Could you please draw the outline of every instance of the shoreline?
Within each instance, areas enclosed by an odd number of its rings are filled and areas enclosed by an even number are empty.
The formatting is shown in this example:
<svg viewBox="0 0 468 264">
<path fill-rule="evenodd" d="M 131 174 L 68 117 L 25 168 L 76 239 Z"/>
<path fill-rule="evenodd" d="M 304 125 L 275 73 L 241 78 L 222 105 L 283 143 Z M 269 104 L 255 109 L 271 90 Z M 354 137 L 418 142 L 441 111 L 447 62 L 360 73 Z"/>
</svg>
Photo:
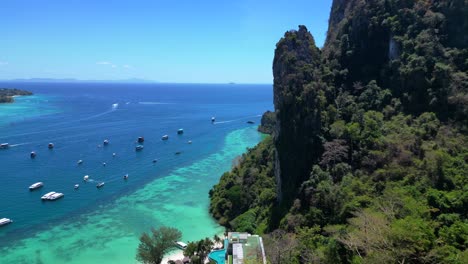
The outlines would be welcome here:
<svg viewBox="0 0 468 264">
<path fill-rule="evenodd" d="M 170 260 L 175 261 L 179 260 L 183 260 L 185 257 L 183 254 L 183 250 L 181 249 L 174 249 L 176 250 L 170 252 L 166 255 L 164 257 L 161 263 L 162 264 L 167 264 Z M 224 246 L 224 242 L 217 243 L 212 239 L 214 238 L 210 238 L 211 242 L 212 240 L 214 244 L 212 251 L 218 250 Z M 224 232 L 217 234 L 222 239 L 223 242 L 225 238 L 224 233 Z M 205 261 L 206 264 L 208 260 L 208 256 L 207 259 Z M 199 239 L 203 239 L 205 238 L 201 238 Z M 189 241 L 187 242 L 192 242 L 190 241 Z"/>
</svg>

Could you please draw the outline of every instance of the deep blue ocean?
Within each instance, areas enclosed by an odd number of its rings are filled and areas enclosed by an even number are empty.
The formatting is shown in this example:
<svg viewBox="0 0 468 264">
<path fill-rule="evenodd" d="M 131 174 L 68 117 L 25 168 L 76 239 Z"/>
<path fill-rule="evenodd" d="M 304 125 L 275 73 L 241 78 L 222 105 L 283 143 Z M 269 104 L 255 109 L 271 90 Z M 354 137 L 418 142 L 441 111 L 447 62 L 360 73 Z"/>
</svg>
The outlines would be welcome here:
<svg viewBox="0 0 468 264">
<path fill-rule="evenodd" d="M 0 228 L 0 263 L 35 261 L 28 258 L 24 244 L 31 243 L 28 239 L 37 239 L 36 244 L 40 244 L 41 233 L 60 225 L 66 226 L 80 220 L 85 226 L 101 209 L 116 215 L 130 214 L 127 209 L 114 209 L 129 196 L 134 199 L 130 208 L 138 206 L 153 206 L 144 203 L 164 201 L 162 196 L 168 197 L 165 204 L 159 204 L 158 210 L 168 209 L 171 197 L 175 200 L 184 200 L 185 212 L 197 207 L 194 201 L 200 200 L 204 207 L 198 210 L 207 210 L 208 190 L 231 165 L 231 158 L 244 152 L 246 147 L 252 147 L 262 138 L 256 129 L 264 112 L 272 109 L 272 85 L 208 84 L 171 84 L 63 83 L 0 83 L 0 87 L 18 88 L 32 91 L 34 96 L 16 98 L 16 103 L 0 106 L 0 143 L 8 142 L 11 147 L 0 151 L 0 218 L 5 217 L 13 219 L 14 223 Z M 168 192 L 162 187 L 154 187 L 144 197 L 152 197 L 139 200 L 135 194 L 158 182 L 177 170 L 180 179 L 173 179 L 179 185 Z M 33 255 L 41 252 L 41 262 L 74 262 L 53 251 L 38 247 Z M 49 191 L 63 192 L 65 198 L 52 202 L 42 202 L 40 196 Z M 137 237 L 141 225 L 152 225 L 138 222 L 145 216 L 137 215 L 137 226 L 128 232 Z M 135 152 L 136 140 L 140 135 L 145 138 L 144 150 Z M 44 182 L 44 187 L 35 191 L 29 191 L 28 186 L 39 181 Z M 205 180 L 198 179 L 197 168 L 207 175 Z M 104 180 L 105 187 L 96 189 L 96 183 Z M 35 159 L 30 158 L 31 150 L 38 154 Z M 87 183 L 83 181 L 83 175 L 89 175 L 90 179 Z M 230 152 L 229 145 L 241 147 Z M 170 140 L 164 141 L 160 138 L 167 134 Z M 181 136 L 176 133 L 181 128 L 185 131 Z M 109 139 L 109 145 L 103 146 L 104 139 Z M 55 147 L 50 150 L 47 143 L 53 143 Z M 125 174 L 129 174 L 129 180 L 122 180 Z M 78 190 L 73 189 L 75 184 L 81 185 Z M 91 256 L 76 256 L 83 260 Z M 81 165 L 76 164 L 78 160 L 84 160 Z M 214 115 L 216 122 L 210 122 Z M 253 126 L 246 121 L 254 121 Z"/>
</svg>

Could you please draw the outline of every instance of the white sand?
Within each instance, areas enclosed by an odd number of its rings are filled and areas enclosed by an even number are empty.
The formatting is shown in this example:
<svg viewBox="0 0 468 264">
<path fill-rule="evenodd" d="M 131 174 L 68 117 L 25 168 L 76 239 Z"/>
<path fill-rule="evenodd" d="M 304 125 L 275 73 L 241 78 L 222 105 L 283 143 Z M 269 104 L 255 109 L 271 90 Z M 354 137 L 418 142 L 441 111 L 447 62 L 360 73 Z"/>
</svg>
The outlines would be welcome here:
<svg viewBox="0 0 468 264">
<path fill-rule="evenodd" d="M 165 256 L 164 257 L 161 263 L 163 264 L 167 264 L 169 260 L 174 260 L 172 261 L 181 260 L 184 258 L 183 251 L 181 250 L 177 250 L 172 252 L 171 252 Z"/>
</svg>

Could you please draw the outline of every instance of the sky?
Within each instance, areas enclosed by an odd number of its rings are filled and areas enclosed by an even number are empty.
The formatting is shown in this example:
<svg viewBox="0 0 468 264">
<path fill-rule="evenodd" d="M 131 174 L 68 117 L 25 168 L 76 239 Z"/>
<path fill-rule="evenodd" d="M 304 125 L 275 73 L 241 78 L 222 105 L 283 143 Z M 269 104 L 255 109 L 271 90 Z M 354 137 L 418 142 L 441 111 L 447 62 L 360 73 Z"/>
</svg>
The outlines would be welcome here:
<svg viewBox="0 0 468 264">
<path fill-rule="evenodd" d="M 312 33 L 318 46 L 322 46 L 325 39 L 332 0 L 140 0 L 1 0 L 0 13 L 2 24 L 0 28 L 0 79 L 37 78 L 72 78 L 84 80 L 117 80 L 137 78 L 162 82 L 193 83 L 273 83 L 272 64 L 276 44 L 286 31 L 305 25 Z"/>
</svg>

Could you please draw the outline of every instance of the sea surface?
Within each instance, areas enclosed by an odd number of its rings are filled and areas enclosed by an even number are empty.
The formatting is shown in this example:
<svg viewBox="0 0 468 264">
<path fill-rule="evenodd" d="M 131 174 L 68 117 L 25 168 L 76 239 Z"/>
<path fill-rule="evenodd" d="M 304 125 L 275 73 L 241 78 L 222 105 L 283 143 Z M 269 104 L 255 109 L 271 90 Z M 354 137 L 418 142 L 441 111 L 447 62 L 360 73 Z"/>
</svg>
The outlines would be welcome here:
<svg viewBox="0 0 468 264">
<path fill-rule="evenodd" d="M 210 216 L 208 210 L 209 202 L 208 191 L 232 165 L 232 160 L 260 141 L 263 136 L 256 131 L 262 113 L 272 109 L 272 85 L 158 84 L 54 83 L 0 83 L 0 87 L 18 88 L 33 91 L 33 96 L 17 97 L 14 104 L 0 104 L 0 143 L 8 142 L 11 147 L 0 151 L 0 217 L 10 218 L 15 222 L 0 228 L 0 263 L 134 263 L 140 234 L 163 225 L 175 227 L 182 231 L 184 241 L 193 241 L 225 231 Z M 41 201 L 40 196 L 50 191 L 62 192 L 66 195 L 58 201 Z M 141 136 L 145 137 L 144 150 L 135 152 L 136 139 Z M 27 187 L 39 181 L 44 182 L 44 188 L 30 192 Z M 37 153 L 36 159 L 29 158 L 31 150 Z M 103 188 L 96 188 L 97 182 L 106 182 Z M 83 182 L 83 175 L 89 175 L 90 181 Z M 50 141 L 55 147 L 50 150 L 46 147 Z M 182 135 L 176 134 L 179 128 L 185 129 Z M 164 141 L 160 138 L 167 134 L 170 140 Z M 106 146 L 102 145 L 105 138 L 111 142 Z M 74 184 L 80 184 L 79 190 L 74 189 Z M 129 175 L 128 181 L 122 178 L 125 174 Z M 213 124 L 211 116 L 217 117 Z M 246 121 L 254 121 L 253 126 Z M 80 166 L 78 160 L 84 160 Z"/>
</svg>

